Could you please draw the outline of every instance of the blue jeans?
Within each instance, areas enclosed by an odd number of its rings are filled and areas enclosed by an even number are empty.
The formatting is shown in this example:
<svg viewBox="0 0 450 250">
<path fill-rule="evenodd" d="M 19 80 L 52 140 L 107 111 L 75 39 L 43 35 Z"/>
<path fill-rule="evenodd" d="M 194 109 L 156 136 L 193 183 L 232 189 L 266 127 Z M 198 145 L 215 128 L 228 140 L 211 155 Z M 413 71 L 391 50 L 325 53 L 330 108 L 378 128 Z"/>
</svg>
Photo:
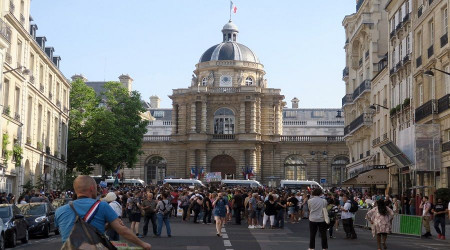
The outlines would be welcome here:
<svg viewBox="0 0 450 250">
<path fill-rule="evenodd" d="M 157 215 L 158 227 L 157 232 L 157 236 L 161 236 L 161 234 L 163 223 L 164 221 L 166 228 L 168 237 L 170 234 L 171 236 L 171 231 L 170 224 L 168 216 L 164 216 L 163 214 L 159 213 Z"/>
</svg>

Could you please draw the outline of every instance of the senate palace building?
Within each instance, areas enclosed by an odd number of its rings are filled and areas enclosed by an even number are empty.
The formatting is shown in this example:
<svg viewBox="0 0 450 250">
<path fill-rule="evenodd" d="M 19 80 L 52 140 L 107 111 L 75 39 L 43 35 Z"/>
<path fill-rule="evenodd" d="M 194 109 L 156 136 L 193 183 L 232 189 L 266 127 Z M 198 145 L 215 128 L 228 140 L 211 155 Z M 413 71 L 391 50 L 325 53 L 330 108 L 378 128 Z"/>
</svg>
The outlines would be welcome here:
<svg viewBox="0 0 450 250">
<path fill-rule="evenodd" d="M 221 172 L 222 178 L 233 179 L 243 179 L 248 177 L 273 186 L 283 179 L 298 180 L 314 180 L 321 183 L 325 186 L 338 185 L 346 179 L 345 167 L 348 163 L 348 150 L 343 139 L 344 131 L 344 120 L 341 109 L 300 109 L 297 97 L 292 100 L 292 107 L 288 108 L 280 89 L 270 88 L 265 75 L 264 67 L 254 52 L 239 42 L 239 30 L 231 20 L 223 27 L 221 38 L 222 42 L 209 48 L 201 55 L 192 77 L 191 85 L 184 88 L 175 89 L 169 97 L 172 101 L 172 108 L 159 108 L 160 99 L 156 96 L 152 96 L 147 104 L 151 115 L 148 131 L 144 137 L 141 155 L 135 168 L 123 170 L 125 178 L 139 178 L 148 183 L 159 183 L 165 178 L 190 178 L 192 173 Z"/>
</svg>

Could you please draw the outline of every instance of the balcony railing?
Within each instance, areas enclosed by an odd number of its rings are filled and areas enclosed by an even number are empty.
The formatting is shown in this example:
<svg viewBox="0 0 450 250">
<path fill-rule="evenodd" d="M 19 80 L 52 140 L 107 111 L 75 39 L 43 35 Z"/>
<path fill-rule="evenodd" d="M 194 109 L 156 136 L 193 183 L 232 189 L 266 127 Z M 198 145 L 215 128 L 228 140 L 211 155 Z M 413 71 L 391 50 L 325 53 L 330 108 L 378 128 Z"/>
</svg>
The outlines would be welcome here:
<svg viewBox="0 0 450 250">
<path fill-rule="evenodd" d="M 343 70 L 343 78 L 350 76 L 349 75 L 349 68 L 347 67 L 346 66 Z"/>
<path fill-rule="evenodd" d="M 378 62 L 378 69 L 379 73 L 381 71 L 386 67 L 387 67 L 388 63 L 388 54 L 386 53 L 384 57 Z"/>
<path fill-rule="evenodd" d="M 417 12 L 418 18 L 420 18 L 423 12 L 423 5 L 418 8 L 418 14 Z"/>
<path fill-rule="evenodd" d="M 416 67 L 420 67 L 422 64 L 422 57 L 420 56 L 416 58 Z"/>
<path fill-rule="evenodd" d="M 371 83 L 370 80 L 364 80 L 355 90 L 352 95 L 353 101 L 357 99 L 360 95 L 366 91 L 370 91 L 371 87 Z"/>
<path fill-rule="evenodd" d="M 53 96 L 52 92 L 51 94 L 50 92 L 48 96 L 51 101 L 53 97 Z"/>
<path fill-rule="evenodd" d="M 64 113 L 68 113 L 68 111 L 69 111 L 67 107 L 64 106 L 63 111 Z"/>
<path fill-rule="evenodd" d="M 344 128 L 344 135 L 347 135 L 351 133 L 359 128 L 364 125 L 371 125 L 373 121 L 372 114 L 368 113 L 363 113 L 349 124 L 349 125 Z"/>
<path fill-rule="evenodd" d="M 0 20 L 0 35 L 4 37 L 10 44 L 11 40 L 11 29 L 8 24 L 1 19 Z"/>
<path fill-rule="evenodd" d="M 280 139 L 280 141 L 285 142 L 344 142 L 345 140 L 343 136 L 281 136 Z"/>
<path fill-rule="evenodd" d="M 404 16 L 403 21 L 404 24 L 406 22 L 409 21 L 410 17 L 410 14 L 408 13 Z"/>
<path fill-rule="evenodd" d="M 378 137 L 372 141 L 372 146 L 378 145 L 379 144 L 381 140 L 380 141 L 380 137 Z"/>
<path fill-rule="evenodd" d="M 212 137 L 213 140 L 233 140 L 235 139 L 235 135 L 233 134 L 213 134 Z"/>
<path fill-rule="evenodd" d="M 235 93 L 240 92 L 240 88 L 234 87 L 221 87 L 217 88 L 213 88 L 209 91 L 212 93 Z"/>
<path fill-rule="evenodd" d="M 438 109 L 437 100 L 433 99 L 432 99 L 416 109 L 415 112 L 415 121 L 417 122 L 425 118 L 430 115 L 437 113 L 438 113 Z"/>
<path fill-rule="evenodd" d="M 342 99 L 342 106 L 343 106 L 353 103 L 353 98 L 352 94 L 346 94 Z"/>
<path fill-rule="evenodd" d="M 20 114 L 19 113 L 15 113 L 14 119 L 19 122 L 20 122 Z"/>
<path fill-rule="evenodd" d="M 368 49 L 365 53 L 365 59 L 367 60 L 369 56 L 369 51 Z"/>
<path fill-rule="evenodd" d="M 408 54 L 407 56 L 406 54 L 402 61 L 403 63 L 404 64 L 405 64 L 410 61 L 410 55 Z"/>
<path fill-rule="evenodd" d="M 441 113 L 445 111 L 450 108 L 450 94 L 447 94 L 438 100 L 438 113 Z"/>
<path fill-rule="evenodd" d="M 395 30 L 392 30 L 390 33 L 390 39 L 392 39 L 395 35 Z"/>
<path fill-rule="evenodd" d="M 440 39 L 441 48 L 445 46 L 448 42 L 448 33 L 447 33 L 443 35 Z"/>
<path fill-rule="evenodd" d="M 44 92 L 44 85 L 42 84 L 40 84 L 40 91 L 43 92 Z"/>
<path fill-rule="evenodd" d="M 450 141 L 443 143 L 442 146 L 442 152 L 446 152 L 450 151 Z"/>
<path fill-rule="evenodd" d="M 145 135 L 143 139 L 144 142 L 148 142 L 163 141 L 169 141 L 171 140 L 171 136 L 169 135 Z"/>
<path fill-rule="evenodd" d="M 14 14 L 15 9 L 15 5 L 14 5 L 13 1 L 10 1 L 9 6 L 9 12 L 12 14 Z"/>
<path fill-rule="evenodd" d="M 356 12 L 358 12 L 359 8 L 360 8 L 364 1 L 365 0 L 358 0 L 356 6 Z"/>
<path fill-rule="evenodd" d="M 6 62 L 11 65 L 12 63 L 12 57 L 10 53 L 8 52 L 6 52 L 5 59 Z"/>
<path fill-rule="evenodd" d="M 402 61 L 400 61 L 396 64 L 395 69 L 395 71 L 397 71 L 401 68 L 402 64 Z"/>
<path fill-rule="evenodd" d="M 359 64 L 358 64 L 360 68 L 362 66 L 363 62 L 363 58 L 360 58 L 359 60 Z"/>
<path fill-rule="evenodd" d="M 434 49 L 432 44 L 428 49 L 427 51 L 428 53 L 428 58 L 432 57 L 434 53 Z"/>
<path fill-rule="evenodd" d="M 56 102 L 56 106 L 60 108 L 61 107 L 61 103 L 58 99 Z"/>
<path fill-rule="evenodd" d="M 396 29 L 396 32 L 401 29 L 402 26 L 402 22 L 400 21 L 397 25 L 395 31 Z"/>
</svg>

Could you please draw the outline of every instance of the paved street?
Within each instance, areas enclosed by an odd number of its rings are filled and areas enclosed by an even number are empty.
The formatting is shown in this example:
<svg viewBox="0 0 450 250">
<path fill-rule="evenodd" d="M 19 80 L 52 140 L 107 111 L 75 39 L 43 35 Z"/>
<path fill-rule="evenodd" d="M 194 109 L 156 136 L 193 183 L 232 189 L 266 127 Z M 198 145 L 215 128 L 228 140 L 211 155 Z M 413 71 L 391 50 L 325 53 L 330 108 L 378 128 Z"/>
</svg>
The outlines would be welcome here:
<svg viewBox="0 0 450 250">
<path fill-rule="evenodd" d="M 275 229 L 276 230 L 247 229 L 245 225 L 227 225 L 223 230 L 223 238 L 220 238 L 215 235 L 215 229 L 214 225 L 208 225 L 188 223 L 183 223 L 178 219 L 171 220 L 173 238 L 168 239 L 164 230 L 161 238 L 146 237 L 144 240 L 152 244 L 154 249 L 217 250 L 223 249 L 246 250 L 258 249 L 269 250 L 274 249 L 278 250 L 283 249 L 307 249 L 309 240 L 309 231 L 307 221 L 303 221 L 298 224 L 287 224 L 285 230 Z M 388 248 L 397 250 L 406 249 L 410 250 L 441 249 L 449 249 L 450 240 L 445 241 L 434 239 L 420 239 L 416 237 L 408 237 L 396 235 L 390 235 L 388 238 Z M 357 229 L 358 240 L 345 240 L 342 226 L 336 234 L 337 239 L 333 239 L 329 240 L 329 249 L 341 249 L 349 250 L 349 244 L 355 250 L 376 249 L 376 241 L 373 239 L 369 230 Z M 19 245 L 17 249 L 31 249 L 37 246 L 41 249 L 60 249 L 61 244 L 59 236 L 52 236 L 47 239 L 40 238 L 31 240 L 30 243 Z M 320 249 L 320 238 L 316 239 L 316 249 Z"/>
</svg>

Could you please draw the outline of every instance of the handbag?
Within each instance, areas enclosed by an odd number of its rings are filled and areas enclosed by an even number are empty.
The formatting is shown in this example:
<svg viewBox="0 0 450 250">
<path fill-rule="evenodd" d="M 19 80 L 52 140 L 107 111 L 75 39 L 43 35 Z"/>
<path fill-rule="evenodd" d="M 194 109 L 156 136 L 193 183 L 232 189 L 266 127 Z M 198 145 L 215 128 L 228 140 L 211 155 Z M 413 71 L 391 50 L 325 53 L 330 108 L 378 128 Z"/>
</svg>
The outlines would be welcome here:
<svg viewBox="0 0 450 250">
<path fill-rule="evenodd" d="M 328 215 L 328 212 L 326 208 L 322 208 L 323 215 L 325 220 L 326 224 L 330 224 L 330 219 Z"/>
</svg>

